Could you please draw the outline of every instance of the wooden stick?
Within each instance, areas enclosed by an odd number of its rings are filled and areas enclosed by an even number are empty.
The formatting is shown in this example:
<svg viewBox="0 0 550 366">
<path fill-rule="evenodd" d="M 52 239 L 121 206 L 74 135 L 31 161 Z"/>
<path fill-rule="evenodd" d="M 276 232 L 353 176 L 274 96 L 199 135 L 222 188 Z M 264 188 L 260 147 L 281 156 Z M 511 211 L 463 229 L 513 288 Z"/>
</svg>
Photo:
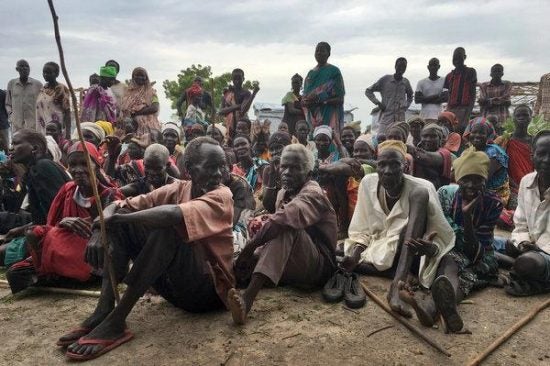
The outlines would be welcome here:
<svg viewBox="0 0 550 366">
<path fill-rule="evenodd" d="M 467 364 L 470 366 L 477 366 L 501 345 L 507 341 L 511 337 L 520 329 L 532 320 L 533 320 L 538 313 L 550 306 L 550 299 L 546 299 L 548 300 L 544 301 L 532 308 L 530 312 L 517 322 L 503 334 L 499 337 L 492 343 L 480 354 Z"/>
<path fill-rule="evenodd" d="M 86 147 L 81 128 L 78 112 L 76 95 L 71 82 L 66 68 L 63 49 L 62 47 L 57 15 L 54 7 L 53 0 L 48 0 L 48 3 L 53 21 L 55 37 L 60 59 L 60 64 L 63 75 L 67 83 L 71 96 L 78 135 L 81 144 L 86 158 L 88 173 L 92 183 L 93 193 L 99 215 L 101 242 L 104 252 L 104 266 L 103 270 L 106 271 L 110 279 L 115 297 L 116 302 L 119 303 L 119 295 L 115 276 L 112 268 L 111 263 L 107 240 L 106 239 L 106 232 L 103 213 L 103 209 L 96 182 L 98 182 L 94 171 L 92 168 L 92 162 Z"/>
<path fill-rule="evenodd" d="M 62 288 L 50 287 L 30 287 L 30 289 L 37 290 L 43 292 L 54 293 L 74 295 L 84 296 L 97 297 L 101 295 L 100 291 L 83 290 L 75 289 Z M 0 280 L 0 286 L 9 287 L 8 281 Z"/>
<path fill-rule="evenodd" d="M 412 333 L 420 338 L 437 350 L 448 357 L 451 357 L 451 354 L 436 342 L 427 336 L 418 328 L 405 319 L 400 315 L 391 310 L 389 306 L 386 302 L 382 300 L 375 294 L 362 282 L 361 283 L 362 287 L 368 296 L 378 305 L 400 323 L 410 330 Z"/>
</svg>

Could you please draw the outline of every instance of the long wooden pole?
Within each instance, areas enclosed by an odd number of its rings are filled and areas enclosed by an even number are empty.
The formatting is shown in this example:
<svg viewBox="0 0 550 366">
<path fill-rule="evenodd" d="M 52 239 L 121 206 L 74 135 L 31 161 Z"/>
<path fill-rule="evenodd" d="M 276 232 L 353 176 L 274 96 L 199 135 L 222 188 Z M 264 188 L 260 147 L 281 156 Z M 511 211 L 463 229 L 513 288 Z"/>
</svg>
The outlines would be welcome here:
<svg viewBox="0 0 550 366">
<path fill-rule="evenodd" d="M 499 337 L 492 343 L 480 354 L 468 363 L 468 366 L 477 366 L 493 352 L 504 343 L 511 337 L 520 329 L 528 323 L 535 318 L 535 316 L 543 310 L 550 306 L 550 299 L 546 299 L 548 300 L 544 301 L 532 308 L 530 312 L 517 322 L 503 334 Z"/>
<path fill-rule="evenodd" d="M 82 144 L 86 159 L 88 172 L 90 178 L 92 182 L 96 182 L 97 180 L 94 169 L 92 167 L 92 162 L 84 140 L 80 124 L 80 119 L 78 114 L 77 101 L 76 95 L 71 82 L 66 68 L 63 49 L 62 47 L 57 15 L 54 7 L 53 0 L 48 0 L 48 3 L 53 20 L 55 37 L 56 42 L 59 53 L 61 69 L 70 92 L 72 101 L 76 126 L 80 143 Z M 117 288 L 117 282 L 112 269 L 106 234 L 103 212 L 100 196 L 98 191 L 97 184 L 92 184 L 93 193 L 99 215 L 101 238 L 100 240 L 104 250 L 104 263 L 103 270 L 106 271 L 111 281 L 116 302 L 119 302 L 119 294 Z"/>
<path fill-rule="evenodd" d="M 415 335 L 423 340 L 438 351 L 448 357 L 451 357 L 451 354 L 440 345 L 436 342 L 427 336 L 418 328 L 405 319 L 401 316 L 392 311 L 388 304 L 371 291 L 365 284 L 366 283 L 361 282 L 362 287 L 368 296 L 378 305 L 385 311 L 400 323 L 408 329 Z"/>
</svg>

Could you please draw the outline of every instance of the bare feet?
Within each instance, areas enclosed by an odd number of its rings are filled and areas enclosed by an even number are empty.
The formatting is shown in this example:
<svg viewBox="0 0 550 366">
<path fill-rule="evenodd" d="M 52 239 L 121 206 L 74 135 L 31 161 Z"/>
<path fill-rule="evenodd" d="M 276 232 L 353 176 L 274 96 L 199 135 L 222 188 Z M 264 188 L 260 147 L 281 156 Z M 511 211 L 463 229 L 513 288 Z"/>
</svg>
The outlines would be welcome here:
<svg viewBox="0 0 550 366">
<path fill-rule="evenodd" d="M 404 282 L 400 281 L 399 284 L 399 296 L 402 301 L 412 306 L 421 324 L 430 327 L 435 323 L 437 312 L 435 305 L 431 296 L 423 291 L 414 291 L 408 286 Z"/>
<path fill-rule="evenodd" d="M 95 339 L 106 340 L 115 340 L 124 336 L 125 334 L 126 326 L 125 321 L 121 323 L 115 320 L 110 316 L 109 316 L 88 334 L 80 339 L 85 340 Z M 98 344 L 80 344 L 76 341 L 67 348 L 68 352 L 79 355 L 88 356 L 99 353 L 105 346 Z"/>
<path fill-rule="evenodd" d="M 441 274 L 433 283 L 431 289 L 434 302 L 437 309 L 441 315 L 445 323 L 447 331 L 455 333 L 461 331 L 464 325 L 462 320 L 457 310 L 456 295 L 451 283 L 447 277 Z"/>
<path fill-rule="evenodd" d="M 399 296 L 399 289 L 397 283 L 393 282 L 388 293 L 387 298 L 390 308 L 394 311 L 407 318 L 413 317 L 412 316 L 411 306 L 404 302 Z"/>
<path fill-rule="evenodd" d="M 233 320 L 236 325 L 241 325 L 245 324 L 247 315 L 249 309 L 246 304 L 242 296 L 237 289 L 233 288 L 229 290 L 227 297 L 227 301 Z"/>
</svg>

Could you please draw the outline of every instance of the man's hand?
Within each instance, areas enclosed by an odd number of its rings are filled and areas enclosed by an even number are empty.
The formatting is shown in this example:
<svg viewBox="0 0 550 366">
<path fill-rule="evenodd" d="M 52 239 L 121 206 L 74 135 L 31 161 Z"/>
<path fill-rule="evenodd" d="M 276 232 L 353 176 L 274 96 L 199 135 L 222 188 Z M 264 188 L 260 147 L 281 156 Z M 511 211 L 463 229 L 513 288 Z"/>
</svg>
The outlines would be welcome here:
<svg viewBox="0 0 550 366">
<path fill-rule="evenodd" d="M 84 238 L 90 238 L 92 233 L 91 228 L 91 221 L 89 218 L 85 219 L 78 217 L 67 217 L 62 219 L 58 225 L 61 227 L 69 230 Z"/>
<path fill-rule="evenodd" d="M 85 261 L 93 267 L 93 268 L 98 269 L 103 268 L 104 254 L 103 247 L 101 241 L 101 233 L 99 229 L 93 230 L 90 238 L 87 244 L 85 254 Z"/>
<path fill-rule="evenodd" d="M 359 263 L 360 259 L 360 256 L 353 255 L 351 256 L 345 256 L 342 261 L 341 263 L 341 267 L 347 272 L 352 272 L 356 267 Z"/>
<path fill-rule="evenodd" d="M 4 242 L 7 243 L 14 239 L 15 238 L 23 236 L 25 232 L 27 226 L 20 226 L 22 227 L 17 227 L 10 230 L 8 232 L 5 236 L 4 238 Z"/>
<path fill-rule="evenodd" d="M 523 253 L 531 251 L 540 251 L 540 249 L 535 243 L 528 241 L 522 241 L 524 242 L 519 243 L 517 248 L 518 248 L 519 251 Z"/>
<path fill-rule="evenodd" d="M 433 240 L 437 234 L 436 232 L 432 232 L 423 238 L 411 239 L 405 243 L 409 248 L 415 255 L 431 257 L 435 256 L 438 252 L 437 245 L 433 243 Z"/>
<path fill-rule="evenodd" d="M 462 206 L 462 211 L 465 218 L 471 219 L 473 211 L 480 199 L 480 197 L 479 195 L 476 197 L 467 204 Z"/>
<path fill-rule="evenodd" d="M 383 112 L 386 110 L 386 105 L 384 103 L 380 102 L 378 104 L 377 102 L 377 106 L 381 109 L 379 110 Z"/>
</svg>

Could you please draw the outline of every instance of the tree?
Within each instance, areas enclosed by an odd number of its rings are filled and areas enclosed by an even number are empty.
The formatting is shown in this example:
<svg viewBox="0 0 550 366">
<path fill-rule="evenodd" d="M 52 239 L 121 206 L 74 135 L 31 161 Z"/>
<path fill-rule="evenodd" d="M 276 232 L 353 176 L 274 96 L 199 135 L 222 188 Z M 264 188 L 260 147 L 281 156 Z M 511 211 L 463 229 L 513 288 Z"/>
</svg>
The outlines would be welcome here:
<svg viewBox="0 0 550 366">
<path fill-rule="evenodd" d="M 217 109 L 221 104 L 223 90 L 229 86 L 231 82 L 231 74 L 229 71 L 218 76 L 212 76 L 211 66 L 196 65 L 194 64 L 177 74 L 177 80 L 164 80 L 163 85 L 166 96 L 172 102 L 171 106 L 173 109 L 177 109 L 177 103 L 180 98 L 187 88 L 189 88 L 194 80 L 197 76 L 201 77 L 203 81 L 203 89 L 213 96 L 214 105 Z M 244 80 L 243 87 L 249 89 L 253 89 L 253 83 L 257 83 L 257 81 Z M 210 116 L 211 111 L 204 111 Z"/>
</svg>

